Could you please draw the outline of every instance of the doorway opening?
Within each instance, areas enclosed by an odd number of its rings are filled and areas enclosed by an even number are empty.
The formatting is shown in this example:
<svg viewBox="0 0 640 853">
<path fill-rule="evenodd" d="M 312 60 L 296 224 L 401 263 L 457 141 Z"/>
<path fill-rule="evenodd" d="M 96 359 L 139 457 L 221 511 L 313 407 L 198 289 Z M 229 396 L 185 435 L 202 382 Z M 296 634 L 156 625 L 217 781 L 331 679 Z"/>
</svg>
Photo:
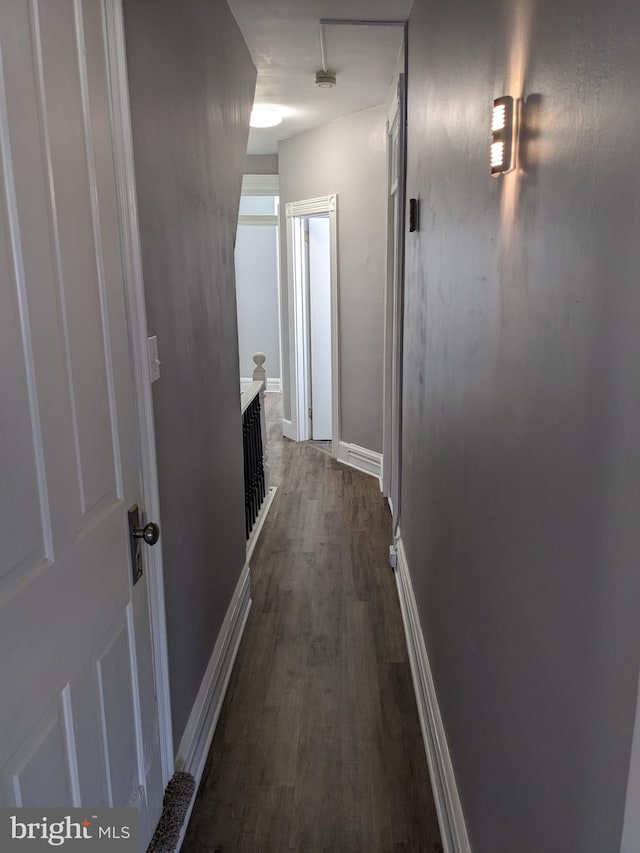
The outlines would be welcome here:
<svg viewBox="0 0 640 853">
<path fill-rule="evenodd" d="M 286 204 L 289 284 L 289 327 L 292 331 L 291 352 L 291 378 L 292 431 L 289 437 L 297 441 L 311 440 L 325 442 L 333 457 L 337 459 L 340 436 L 339 351 L 338 316 L 337 231 L 337 195 L 333 195 Z"/>
</svg>

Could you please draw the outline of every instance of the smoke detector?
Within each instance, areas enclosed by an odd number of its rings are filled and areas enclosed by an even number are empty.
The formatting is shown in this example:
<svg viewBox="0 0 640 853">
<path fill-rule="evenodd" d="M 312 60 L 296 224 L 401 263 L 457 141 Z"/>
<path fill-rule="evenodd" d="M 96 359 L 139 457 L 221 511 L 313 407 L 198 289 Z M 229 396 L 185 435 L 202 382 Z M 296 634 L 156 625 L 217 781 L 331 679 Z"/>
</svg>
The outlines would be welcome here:
<svg viewBox="0 0 640 853">
<path fill-rule="evenodd" d="M 320 88 L 334 88 L 336 85 L 336 72 L 320 70 L 315 73 L 315 85 Z"/>
</svg>

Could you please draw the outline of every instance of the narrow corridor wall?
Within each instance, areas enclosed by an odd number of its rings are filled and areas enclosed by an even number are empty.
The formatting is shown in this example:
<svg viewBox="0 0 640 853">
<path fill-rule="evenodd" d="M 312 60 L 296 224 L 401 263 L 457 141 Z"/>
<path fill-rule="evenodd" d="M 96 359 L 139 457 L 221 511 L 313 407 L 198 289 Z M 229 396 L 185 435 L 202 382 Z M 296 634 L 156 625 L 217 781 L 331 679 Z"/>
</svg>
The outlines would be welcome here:
<svg viewBox="0 0 640 853">
<path fill-rule="evenodd" d="M 234 264 L 234 246 L 249 119 L 256 74 L 239 29 L 225 2 L 204 0 L 125 0 L 124 9 L 144 278 L 150 334 L 158 336 L 162 378 L 153 385 L 159 475 L 174 743 L 177 748 L 237 581 L 245 563 L 243 473 Z"/>
<path fill-rule="evenodd" d="M 409 27 L 408 196 L 420 198 L 420 232 L 407 235 L 404 372 L 402 534 L 474 853 L 612 853 L 619 850 L 636 698 L 640 642 L 638 554 L 640 550 L 640 395 L 638 388 L 640 297 L 640 211 L 637 170 L 640 153 L 640 111 L 636 108 L 640 79 L 640 6 L 625 1 L 548 3 L 415 0 Z M 494 180 L 488 172 L 492 99 L 505 94 L 525 97 L 521 171 Z"/>
<path fill-rule="evenodd" d="M 380 107 L 353 114 L 279 142 L 281 224 L 282 316 L 282 364 L 285 418 L 290 419 L 290 359 L 287 298 L 286 203 L 333 194 L 338 194 L 338 261 L 340 326 L 341 440 L 378 452 L 382 451 L 384 296 L 386 265 L 386 108 Z"/>
</svg>

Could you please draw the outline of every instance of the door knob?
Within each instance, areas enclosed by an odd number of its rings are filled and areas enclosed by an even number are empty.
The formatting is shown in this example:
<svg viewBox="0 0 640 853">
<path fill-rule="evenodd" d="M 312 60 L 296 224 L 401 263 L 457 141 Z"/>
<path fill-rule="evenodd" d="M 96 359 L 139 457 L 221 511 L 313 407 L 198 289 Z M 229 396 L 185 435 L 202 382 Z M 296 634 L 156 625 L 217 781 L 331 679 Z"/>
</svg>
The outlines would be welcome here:
<svg viewBox="0 0 640 853">
<path fill-rule="evenodd" d="M 158 524 L 154 522 L 149 522 L 142 528 L 134 528 L 132 531 L 132 536 L 137 539 L 142 539 L 150 546 L 155 545 L 158 541 L 160 533 L 160 529 Z"/>
</svg>

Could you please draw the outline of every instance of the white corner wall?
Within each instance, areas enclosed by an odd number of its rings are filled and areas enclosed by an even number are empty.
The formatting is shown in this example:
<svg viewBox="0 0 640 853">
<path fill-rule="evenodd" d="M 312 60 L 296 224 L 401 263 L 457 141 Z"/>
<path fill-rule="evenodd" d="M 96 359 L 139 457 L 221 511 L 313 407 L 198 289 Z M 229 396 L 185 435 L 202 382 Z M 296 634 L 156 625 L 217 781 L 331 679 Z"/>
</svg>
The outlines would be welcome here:
<svg viewBox="0 0 640 853">
<path fill-rule="evenodd" d="M 252 378 L 254 366 L 253 355 L 258 350 L 266 355 L 265 367 L 269 380 L 280 380 L 280 356 L 278 302 L 278 226 L 238 225 L 235 253 L 240 378 Z"/>
</svg>

